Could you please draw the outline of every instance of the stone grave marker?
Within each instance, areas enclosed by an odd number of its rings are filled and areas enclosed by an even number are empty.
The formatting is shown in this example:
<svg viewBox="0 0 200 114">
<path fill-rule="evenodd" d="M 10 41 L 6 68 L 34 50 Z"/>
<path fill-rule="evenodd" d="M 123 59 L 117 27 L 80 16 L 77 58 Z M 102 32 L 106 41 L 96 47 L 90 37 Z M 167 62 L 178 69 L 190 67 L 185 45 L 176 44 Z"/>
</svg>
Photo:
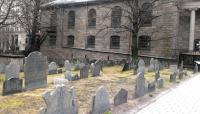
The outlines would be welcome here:
<svg viewBox="0 0 200 114">
<path fill-rule="evenodd" d="M 30 53 L 26 59 L 25 60 L 24 70 L 25 76 L 25 89 L 27 90 L 38 89 L 36 88 L 46 87 L 47 85 L 47 59 L 42 53 L 35 51 L 37 52 L 34 52 Z"/>
<path fill-rule="evenodd" d="M 130 68 L 130 63 L 126 62 L 123 67 L 122 71 L 128 71 Z"/>
<path fill-rule="evenodd" d="M 151 58 L 149 67 L 148 68 L 148 72 L 152 72 L 155 71 L 155 62 L 154 58 Z"/>
<path fill-rule="evenodd" d="M 120 105 L 124 103 L 127 103 L 128 95 L 128 91 L 122 88 L 123 89 L 119 89 L 121 90 L 115 95 L 114 100 L 114 106 L 116 106 Z"/>
<path fill-rule="evenodd" d="M 65 79 L 68 79 L 66 80 L 72 81 L 72 76 L 70 71 L 66 71 L 65 74 Z"/>
<path fill-rule="evenodd" d="M 6 95 L 15 93 L 22 92 L 22 88 L 23 90 L 22 85 L 23 84 L 22 79 L 17 78 L 13 77 L 15 78 L 9 78 L 8 80 L 4 81 L 3 86 L 3 95 Z"/>
<path fill-rule="evenodd" d="M 135 98 L 137 98 L 145 95 L 146 91 L 145 86 L 145 79 L 143 73 L 138 73 L 137 75 L 135 89 Z"/>
<path fill-rule="evenodd" d="M 170 82 L 176 82 L 176 76 L 177 74 L 175 72 L 171 74 L 170 77 Z"/>
<path fill-rule="evenodd" d="M 70 88 L 70 89 L 63 85 L 58 85 L 54 90 L 47 92 L 43 95 L 43 98 L 46 104 L 46 108 L 41 108 L 39 112 L 41 114 L 78 114 L 78 107 L 76 98 L 76 94 L 74 88 L 75 87 Z"/>
<path fill-rule="evenodd" d="M 145 70 L 145 63 L 143 59 L 140 59 L 138 63 L 137 75 L 138 73 L 142 73 L 144 76 Z"/>
<path fill-rule="evenodd" d="M 64 63 L 65 69 L 65 71 L 70 71 L 71 69 L 71 65 L 69 61 L 67 60 L 66 59 Z"/>
<path fill-rule="evenodd" d="M 160 72 L 158 71 L 156 71 L 155 76 L 155 81 L 157 81 L 160 77 Z"/>
<path fill-rule="evenodd" d="M 88 78 L 89 74 L 89 70 L 88 66 L 84 66 L 80 71 L 80 77 L 81 79 L 86 78 Z"/>
<path fill-rule="evenodd" d="M 5 73 L 6 77 L 5 75 L 5 80 L 7 80 L 11 78 L 19 78 L 20 66 L 13 62 L 10 63 L 10 64 L 6 66 Z"/>
<path fill-rule="evenodd" d="M 170 65 L 169 68 L 172 73 L 177 73 L 178 69 L 178 66 L 176 65 Z"/>
<path fill-rule="evenodd" d="M 5 72 L 5 68 L 7 66 L 3 63 L 1 63 L 0 66 L 0 73 L 4 73 Z"/>
<path fill-rule="evenodd" d="M 160 78 L 157 80 L 157 87 L 160 89 L 164 87 L 164 79 Z"/>
<path fill-rule="evenodd" d="M 49 75 L 56 74 L 57 74 L 57 68 L 58 68 L 56 63 L 55 62 L 51 62 L 48 66 L 48 73 Z"/>
<path fill-rule="evenodd" d="M 72 77 L 72 81 L 76 81 L 80 79 L 79 78 L 78 74 L 76 74 Z"/>
<path fill-rule="evenodd" d="M 156 58 L 155 63 L 155 72 L 161 71 L 160 70 L 160 66 L 161 67 L 160 63 Z"/>
<path fill-rule="evenodd" d="M 194 71 L 194 73 L 198 73 L 198 68 L 199 70 L 198 65 L 199 64 L 195 64 Z"/>
<path fill-rule="evenodd" d="M 93 68 L 91 68 L 92 70 L 92 75 L 93 77 L 100 76 L 101 66 L 97 64 L 94 64 Z"/>
<path fill-rule="evenodd" d="M 56 85 L 67 85 L 68 81 L 67 79 L 59 78 L 55 78 L 53 79 L 53 83 L 56 87 Z"/>
<path fill-rule="evenodd" d="M 155 91 L 156 87 L 155 82 L 151 82 L 149 83 L 148 84 L 148 92 L 152 92 Z"/>
<path fill-rule="evenodd" d="M 98 88 L 96 92 L 95 96 L 93 96 L 92 102 L 92 106 L 90 114 L 104 114 L 105 112 L 110 110 L 109 94 L 106 89 L 106 88 L 102 86 Z"/>
</svg>

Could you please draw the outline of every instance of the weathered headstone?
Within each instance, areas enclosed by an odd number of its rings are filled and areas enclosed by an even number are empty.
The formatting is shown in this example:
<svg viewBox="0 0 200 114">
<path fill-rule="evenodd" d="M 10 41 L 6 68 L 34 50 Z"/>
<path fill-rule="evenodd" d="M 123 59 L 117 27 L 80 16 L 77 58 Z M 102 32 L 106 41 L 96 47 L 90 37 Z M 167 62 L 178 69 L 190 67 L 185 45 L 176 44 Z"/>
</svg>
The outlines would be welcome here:
<svg viewBox="0 0 200 114">
<path fill-rule="evenodd" d="M 155 65 L 155 72 L 161 71 L 160 70 L 160 63 L 156 58 L 155 63 L 154 67 Z"/>
<path fill-rule="evenodd" d="M 164 80 L 161 78 L 160 77 L 157 81 L 157 87 L 160 89 L 164 87 Z"/>
<path fill-rule="evenodd" d="M 182 80 L 184 75 L 184 72 L 183 71 L 179 71 L 178 76 L 179 80 Z"/>
<path fill-rule="evenodd" d="M 56 63 L 55 62 L 51 62 L 48 66 L 48 73 L 49 75 L 56 74 L 57 74 L 57 68 L 58 68 Z"/>
<path fill-rule="evenodd" d="M 171 74 L 170 77 L 170 82 L 176 82 L 176 76 L 177 74 L 175 72 Z"/>
<path fill-rule="evenodd" d="M 78 114 L 78 107 L 76 99 L 76 94 L 73 86 L 70 90 L 65 86 L 63 85 L 58 85 L 60 86 L 56 86 L 56 88 L 52 91 L 47 92 L 43 95 L 43 99 L 44 99 L 46 104 L 46 108 L 41 108 L 40 110 L 40 114 Z"/>
<path fill-rule="evenodd" d="M 69 82 L 68 81 L 67 79 L 59 78 L 54 78 L 53 83 L 55 86 L 58 85 L 65 85 Z"/>
<path fill-rule="evenodd" d="M 6 66 L 5 72 L 6 76 L 5 75 L 5 80 L 7 80 L 11 78 L 19 78 L 20 66 L 13 62 L 10 63 L 10 64 Z"/>
<path fill-rule="evenodd" d="M 155 82 L 150 82 L 152 83 L 148 83 L 148 92 L 152 92 L 155 91 L 156 87 Z"/>
<path fill-rule="evenodd" d="M 66 71 L 65 74 L 65 79 L 69 79 L 67 80 L 72 81 L 72 76 L 70 71 Z"/>
<path fill-rule="evenodd" d="M 22 92 L 22 80 L 18 78 L 9 78 L 8 80 L 4 81 L 3 86 L 3 95 L 6 95 L 15 93 Z"/>
<path fill-rule="evenodd" d="M 80 77 L 81 79 L 86 78 L 88 78 L 89 74 L 89 70 L 88 66 L 84 66 L 80 71 Z"/>
<path fill-rule="evenodd" d="M 155 81 L 157 81 L 160 77 L 160 72 L 158 71 L 156 71 L 155 76 Z"/>
<path fill-rule="evenodd" d="M 4 73 L 5 71 L 5 69 L 6 65 L 2 63 L 0 65 L 0 73 Z"/>
<path fill-rule="evenodd" d="M 155 71 L 155 62 L 154 58 L 151 58 L 149 67 L 148 68 L 148 72 L 152 72 Z"/>
<path fill-rule="evenodd" d="M 66 59 L 64 63 L 65 69 L 65 71 L 70 71 L 71 69 L 71 65 L 69 61 L 67 60 Z"/>
<path fill-rule="evenodd" d="M 146 91 L 145 86 L 145 79 L 143 73 L 138 73 L 137 75 L 135 89 L 135 97 L 137 98 L 145 95 Z"/>
<path fill-rule="evenodd" d="M 93 77 L 100 76 L 101 66 L 97 64 L 94 64 L 93 68 L 91 68 L 92 70 L 92 75 Z"/>
<path fill-rule="evenodd" d="M 114 100 L 114 106 L 116 106 L 120 105 L 124 103 L 127 103 L 128 95 L 128 91 L 124 89 L 120 89 L 120 91 L 115 95 Z"/>
<path fill-rule="evenodd" d="M 197 73 L 199 68 L 198 69 L 198 64 L 195 64 L 194 71 L 194 73 Z"/>
<path fill-rule="evenodd" d="M 138 73 L 142 73 L 144 76 L 145 70 L 145 64 L 144 60 L 140 59 L 138 63 L 137 75 Z"/>
<path fill-rule="evenodd" d="M 46 87 L 47 85 L 47 59 L 42 53 L 38 52 L 33 52 L 28 55 L 28 56 L 25 60 L 24 70 L 25 76 L 25 89 L 28 90 L 36 89 L 42 87 Z"/>
<path fill-rule="evenodd" d="M 93 96 L 92 101 L 92 106 L 90 114 L 103 114 L 107 111 L 110 110 L 109 94 L 106 89 L 106 88 L 102 86 L 98 88 L 96 92 L 95 96 Z"/>
</svg>

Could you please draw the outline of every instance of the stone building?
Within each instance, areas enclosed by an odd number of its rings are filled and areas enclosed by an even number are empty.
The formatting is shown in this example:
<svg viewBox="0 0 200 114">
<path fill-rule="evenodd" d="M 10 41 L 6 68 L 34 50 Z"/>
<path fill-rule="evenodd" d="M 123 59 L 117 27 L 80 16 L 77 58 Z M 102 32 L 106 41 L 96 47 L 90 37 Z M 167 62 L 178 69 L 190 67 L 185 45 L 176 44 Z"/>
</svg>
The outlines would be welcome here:
<svg viewBox="0 0 200 114">
<path fill-rule="evenodd" d="M 81 0 L 83 1 L 76 0 L 72 1 L 62 0 L 56 0 L 44 5 L 46 8 L 43 15 L 42 20 L 46 22 L 43 26 L 46 27 L 49 34 L 48 38 L 41 47 L 41 51 L 51 59 L 62 59 L 83 58 L 87 57 L 91 59 L 96 59 L 101 58 L 113 60 L 120 59 L 127 59 L 131 53 L 131 43 L 132 41 L 130 32 L 118 32 L 120 28 L 117 26 L 124 25 L 129 25 L 129 23 L 125 17 L 122 16 L 126 15 L 123 9 L 125 4 L 111 0 Z M 163 58 L 170 59 L 176 59 L 180 53 L 184 52 L 193 51 L 199 47 L 197 47 L 200 36 L 200 32 L 198 32 L 200 29 L 200 2 L 197 0 L 158 0 L 155 4 L 156 7 L 151 9 L 150 13 L 158 18 L 146 23 L 140 30 L 138 37 L 138 42 L 139 52 L 140 56 L 149 57 Z M 139 0 L 142 8 L 144 5 L 149 4 L 150 0 Z"/>
</svg>

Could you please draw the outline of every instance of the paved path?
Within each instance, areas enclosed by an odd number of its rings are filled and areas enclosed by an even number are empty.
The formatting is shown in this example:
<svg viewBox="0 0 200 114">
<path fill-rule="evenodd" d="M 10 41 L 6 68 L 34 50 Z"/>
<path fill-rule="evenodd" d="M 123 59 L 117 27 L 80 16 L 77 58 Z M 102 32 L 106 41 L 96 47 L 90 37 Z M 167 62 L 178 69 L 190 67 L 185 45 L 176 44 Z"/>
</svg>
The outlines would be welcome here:
<svg viewBox="0 0 200 114">
<path fill-rule="evenodd" d="M 200 114 L 200 74 L 196 74 L 198 75 L 184 82 L 179 86 L 158 99 L 154 102 L 141 110 L 135 114 Z M 131 112 L 127 114 L 133 114 L 135 113 Z"/>
</svg>

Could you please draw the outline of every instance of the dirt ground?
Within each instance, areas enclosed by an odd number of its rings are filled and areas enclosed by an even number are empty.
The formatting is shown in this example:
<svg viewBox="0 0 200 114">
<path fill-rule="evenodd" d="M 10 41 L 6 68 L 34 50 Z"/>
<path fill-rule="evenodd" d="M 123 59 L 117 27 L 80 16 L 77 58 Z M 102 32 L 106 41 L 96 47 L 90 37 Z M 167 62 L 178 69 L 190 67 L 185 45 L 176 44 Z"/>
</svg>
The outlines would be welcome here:
<svg viewBox="0 0 200 114">
<path fill-rule="evenodd" d="M 77 81 L 71 82 L 69 82 L 69 86 L 74 86 L 76 90 L 77 94 L 77 98 L 79 106 L 79 114 L 86 114 L 88 113 L 90 108 L 91 108 L 91 103 L 92 97 L 95 93 L 96 89 L 100 86 L 105 86 L 109 92 L 110 96 L 110 101 L 112 105 L 112 108 L 111 113 L 114 114 L 119 114 L 124 112 L 122 111 L 126 111 L 134 107 L 139 103 L 137 102 L 144 102 L 151 98 L 149 97 L 145 97 L 145 98 L 141 100 L 142 99 L 137 100 L 133 99 L 134 88 L 135 80 L 136 76 L 134 75 L 132 70 L 124 72 L 121 72 L 122 68 L 121 66 L 116 66 L 112 67 L 105 67 L 101 73 L 101 77 L 91 77 L 91 76 L 87 79 L 82 79 Z M 2 96 L 2 87 L 4 78 L 4 74 L 0 75 L 0 114 L 37 114 L 39 109 L 42 107 L 45 107 L 45 103 L 43 99 L 42 98 L 42 94 L 45 92 L 53 89 L 53 85 L 52 82 L 54 78 L 64 78 L 64 72 L 63 74 L 51 75 L 48 76 L 48 86 L 45 88 L 38 89 L 31 91 L 24 91 L 24 92 L 6 96 Z M 128 90 L 129 94 L 128 101 L 129 102 L 117 107 L 113 107 L 113 99 L 115 95 L 121 88 Z M 169 69 L 165 69 L 160 72 L 161 73 L 161 77 L 164 79 L 165 83 L 164 88 L 161 90 L 157 89 L 156 92 L 149 94 L 156 94 L 160 92 L 161 91 L 168 89 L 173 84 L 169 83 L 170 72 Z M 153 81 L 154 79 L 154 74 L 156 73 L 147 73 L 146 72 L 145 77 L 147 81 Z M 79 73 L 79 71 L 72 71 L 72 75 L 73 74 Z M 19 77 L 23 79 L 24 75 L 22 72 Z"/>
</svg>

